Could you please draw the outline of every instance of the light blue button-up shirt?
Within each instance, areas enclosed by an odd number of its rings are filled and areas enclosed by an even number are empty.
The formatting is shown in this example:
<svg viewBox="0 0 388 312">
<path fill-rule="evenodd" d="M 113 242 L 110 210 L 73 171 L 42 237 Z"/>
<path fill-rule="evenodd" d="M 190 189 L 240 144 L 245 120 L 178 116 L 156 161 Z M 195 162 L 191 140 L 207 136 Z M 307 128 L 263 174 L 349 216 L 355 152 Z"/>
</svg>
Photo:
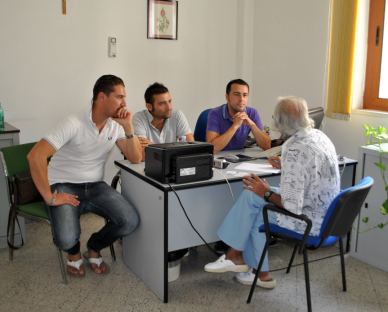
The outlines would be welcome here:
<svg viewBox="0 0 388 312">
<path fill-rule="evenodd" d="M 150 140 L 154 143 L 169 143 L 179 141 L 179 138 L 186 136 L 188 134 L 192 133 L 191 129 L 186 118 L 182 112 L 178 110 L 177 111 L 173 111 L 171 117 L 166 120 L 161 131 L 152 125 L 153 115 L 147 110 L 143 110 L 136 113 L 133 118 L 133 123 L 135 130 L 135 135 L 146 138 Z"/>
</svg>

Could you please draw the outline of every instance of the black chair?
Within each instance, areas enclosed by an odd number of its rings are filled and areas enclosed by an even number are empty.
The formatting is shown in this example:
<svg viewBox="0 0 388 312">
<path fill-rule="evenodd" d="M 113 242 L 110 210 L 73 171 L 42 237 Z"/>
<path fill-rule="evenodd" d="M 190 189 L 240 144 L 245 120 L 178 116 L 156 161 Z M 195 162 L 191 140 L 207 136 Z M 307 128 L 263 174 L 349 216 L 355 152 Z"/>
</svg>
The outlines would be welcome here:
<svg viewBox="0 0 388 312">
<path fill-rule="evenodd" d="M 303 255 L 307 301 L 308 311 L 312 311 L 311 300 L 308 262 L 307 249 L 312 250 L 333 245 L 338 241 L 339 243 L 341 265 L 342 277 L 343 291 L 346 291 L 346 278 L 344 258 L 344 251 L 342 237 L 346 235 L 350 230 L 355 219 L 359 213 L 365 199 L 374 182 L 371 177 L 365 177 L 359 183 L 340 192 L 333 200 L 328 209 L 321 226 L 319 236 L 313 236 L 309 235 L 312 225 L 312 221 L 305 215 L 297 215 L 286 210 L 271 204 L 265 206 L 263 210 L 263 215 L 264 223 L 259 230 L 266 233 L 266 242 L 256 272 L 254 281 L 251 287 L 247 302 L 250 303 L 263 262 L 268 249 L 269 236 L 273 236 L 293 241 L 295 244 L 291 258 L 288 265 L 286 273 L 289 273 L 291 267 L 297 250 Z M 276 212 L 287 216 L 305 222 L 307 226 L 303 234 L 281 227 L 276 224 L 269 223 L 268 215 L 268 211 Z"/>
<path fill-rule="evenodd" d="M 319 129 L 321 128 L 322 122 L 324 118 L 324 109 L 321 107 L 317 107 L 313 108 L 309 108 L 308 111 L 309 117 L 314 120 L 314 128 Z"/>
</svg>

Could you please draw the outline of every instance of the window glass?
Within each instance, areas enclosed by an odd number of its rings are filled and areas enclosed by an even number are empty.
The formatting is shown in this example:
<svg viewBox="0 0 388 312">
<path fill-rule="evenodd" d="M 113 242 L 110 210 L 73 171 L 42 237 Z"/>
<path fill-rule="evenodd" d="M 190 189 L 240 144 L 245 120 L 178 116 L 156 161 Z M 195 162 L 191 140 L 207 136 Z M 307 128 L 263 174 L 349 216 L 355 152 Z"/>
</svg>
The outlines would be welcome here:
<svg viewBox="0 0 388 312">
<path fill-rule="evenodd" d="M 381 70 L 380 75 L 379 94 L 379 98 L 383 98 L 388 99 L 388 5 L 385 5 L 384 21 L 384 25 L 383 44 L 382 53 Z"/>
</svg>

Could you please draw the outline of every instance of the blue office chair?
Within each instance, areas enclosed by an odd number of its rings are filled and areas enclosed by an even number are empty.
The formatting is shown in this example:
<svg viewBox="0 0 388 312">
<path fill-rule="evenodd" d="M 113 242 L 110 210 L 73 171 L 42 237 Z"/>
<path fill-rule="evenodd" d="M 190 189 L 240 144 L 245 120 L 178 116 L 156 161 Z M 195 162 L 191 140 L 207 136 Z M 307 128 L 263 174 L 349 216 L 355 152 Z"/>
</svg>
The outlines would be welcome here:
<svg viewBox="0 0 388 312">
<path fill-rule="evenodd" d="M 292 264 L 297 250 L 299 249 L 299 253 L 303 254 L 305 278 L 308 311 L 312 311 L 311 302 L 307 249 L 313 250 L 321 247 L 325 247 L 333 245 L 339 241 L 343 291 L 346 291 L 346 280 L 343 245 L 342 237 L 346 235 L 350 230 L 355 219 L 359 213 L 367 195 L 375 181 L 370 177 L 365 177 L 359 183 L 340 192 L 331 203 L 323 220 L 320 231 L 319 236 L 313 236 L 309 235 L 312 225 L 312 221 L 305 215 L 297 215 L 272 204 L 266 205 L 263 210 L 263 214 L 264 224 L 259 228 L 260 232 L 265 232 L 267 239 L 256 272 L 254 281 L 251 287 L 247 302 L 250 303 L 256 284 L 259 272 L 260 272 L 268 247 L 269 237 L 273 236 L 293 241 L 295 244 L 293 252 L 287 268 L 286 273 L 289 273 Z M 276 224 L 269 223 L 268 214 L 269 210 L 303 221 L 307 224 L 305 232 L 301 234 L 286 228 L 281 227 Z"/>
<path fill-rule="evenodd" d="M 194 133 L 194 137 L 195 141 L 207 142 L 206 141 L 206 130 L 207 126 L 208 114 L 211 109 L 207 109 L 203 111 L 202 111 L 197 120 Z"/>
</svg>

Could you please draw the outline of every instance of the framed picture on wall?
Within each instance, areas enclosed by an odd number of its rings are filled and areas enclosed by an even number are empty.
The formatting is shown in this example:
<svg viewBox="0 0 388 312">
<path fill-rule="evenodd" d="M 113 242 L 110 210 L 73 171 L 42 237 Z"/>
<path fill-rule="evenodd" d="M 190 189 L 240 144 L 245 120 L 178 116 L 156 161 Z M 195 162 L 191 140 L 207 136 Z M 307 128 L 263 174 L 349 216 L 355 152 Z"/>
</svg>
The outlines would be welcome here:
<svg viewBox="0 0 388 312">
<path fill-rule="evenodd" d="M 147 38 L 152 39 L 162 39 L 177 40 L 178 22 L 178 2 L 173 0 L 169 1 L 167 0 L 148 0 L 147 28 Z"/>
</svg>

